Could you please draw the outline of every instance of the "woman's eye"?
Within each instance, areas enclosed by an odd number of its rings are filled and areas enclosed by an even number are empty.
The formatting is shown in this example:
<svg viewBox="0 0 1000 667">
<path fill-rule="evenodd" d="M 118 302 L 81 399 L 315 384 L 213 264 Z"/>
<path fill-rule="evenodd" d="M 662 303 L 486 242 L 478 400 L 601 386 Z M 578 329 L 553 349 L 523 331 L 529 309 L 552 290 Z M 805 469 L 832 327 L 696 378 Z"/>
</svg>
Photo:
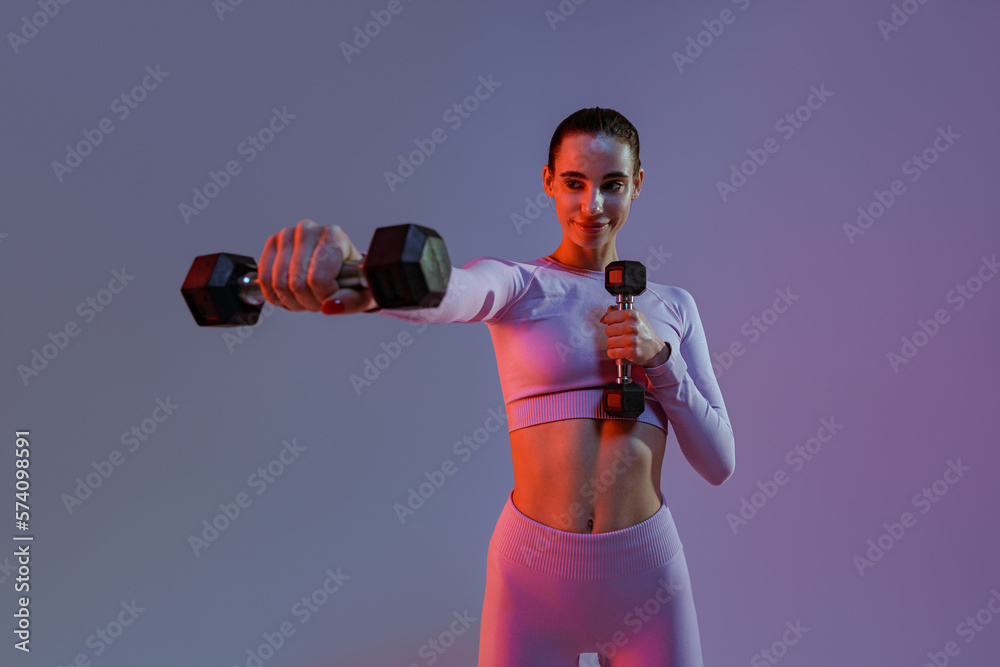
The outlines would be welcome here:
<svg viewBox="0 0 1000 667">
<path fill-rule="evenodd" d="M 604 188 L 611 188 L 613 185 L 613 191 L 617 192 L 621 190 L 624 186 L 623 182 L 617 181 L 605 184 Z M 577 189 L 581 183 L 576 180 L 568 180 L 564 182 L 568 188 L 573 189 Z"/>
</svg>

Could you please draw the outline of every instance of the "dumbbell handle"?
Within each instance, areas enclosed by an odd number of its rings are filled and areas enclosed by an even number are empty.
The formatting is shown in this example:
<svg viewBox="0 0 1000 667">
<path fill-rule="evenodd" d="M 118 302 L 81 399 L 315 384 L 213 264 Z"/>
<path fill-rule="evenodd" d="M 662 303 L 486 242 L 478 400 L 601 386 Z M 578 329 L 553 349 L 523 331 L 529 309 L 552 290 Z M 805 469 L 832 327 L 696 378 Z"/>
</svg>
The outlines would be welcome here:
<svg viewBox="0 0 1000 667">
<path fill-rule="evenodd" d="M 359 261 L 344 262 L 336 280 L 339 287 L 362 289 L 370 287 L 364 272 L 364 259 L 366 255 L 362 253 L 363 260 Z M 265 301 L 261 290 L 257 271 L 250 271 L 237 279 L 237 295 L 244 302 L 251 305 L 262 305 Z"/>
<path fill-rule="evenodd" d="M 629 360 L 621 358 L 616 359 L 617 369 L 617 374 L 616 383 L 620 385 L 626 384 L 633 381 L 630 376 L 632 363 Z M 634 302 L 634 295 L 617 294 L 617 308 L 620 310 L 629 310 L 634 309 L 633 300 Z"/>
</svg>

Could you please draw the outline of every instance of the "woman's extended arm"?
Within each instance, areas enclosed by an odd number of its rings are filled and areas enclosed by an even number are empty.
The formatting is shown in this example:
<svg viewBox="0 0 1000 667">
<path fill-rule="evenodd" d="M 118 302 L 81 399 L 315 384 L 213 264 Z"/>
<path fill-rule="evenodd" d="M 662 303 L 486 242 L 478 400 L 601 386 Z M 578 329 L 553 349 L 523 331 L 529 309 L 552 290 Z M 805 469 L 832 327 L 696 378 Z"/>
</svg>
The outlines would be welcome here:
<svg viewBox="0 0 1000 667">
<path fill-rule="evenodd" d="M 712 485 L 720 485 L 733 474 L 735 467 L 735 450 L 734 435 L 722 395 L 714 373 L 704 331 L 695 301 L 688 291 L 680 289 L 683 328 L 679 346 L 673 345 L 667 361 L 657 366 L 643 369 L 649 382 L 649 390 L 664 409 L 676 435 L 678 443 L 685 457 L 695 470 Z"/>
<path fill-rule="evenodd" d="M 458 322 L 465 323 L 491 320 L 525 288 L 524 276 L 514 263 L 490 257 L 480 257 L 470 261 L 461 268 L 452 267 L 445 296 L 437 307 L 410 309 L 381 309 L 375 312 L 391 317 L 412 322 L 445 323 Z"/>
</svg>

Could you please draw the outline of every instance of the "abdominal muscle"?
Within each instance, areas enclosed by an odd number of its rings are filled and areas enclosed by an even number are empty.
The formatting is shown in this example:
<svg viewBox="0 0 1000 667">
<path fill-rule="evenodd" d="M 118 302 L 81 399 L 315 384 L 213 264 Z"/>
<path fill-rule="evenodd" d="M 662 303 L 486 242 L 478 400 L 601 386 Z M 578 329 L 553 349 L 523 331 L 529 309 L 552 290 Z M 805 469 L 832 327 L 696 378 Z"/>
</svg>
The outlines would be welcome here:
<svg viewBox="0 0 1000 667">
<path fill-rule="evenodd" d="M 603 533 L 630 527 L 653 516 L 661 506 L 660 478 L 667 433 L 658 427 L 639 421 L 575 418 L 543 423 L 510 432 L 515 483 L 512 501 L 521 513 L 542 524 L 564 531 L 580 533 Z"/>
</svg>

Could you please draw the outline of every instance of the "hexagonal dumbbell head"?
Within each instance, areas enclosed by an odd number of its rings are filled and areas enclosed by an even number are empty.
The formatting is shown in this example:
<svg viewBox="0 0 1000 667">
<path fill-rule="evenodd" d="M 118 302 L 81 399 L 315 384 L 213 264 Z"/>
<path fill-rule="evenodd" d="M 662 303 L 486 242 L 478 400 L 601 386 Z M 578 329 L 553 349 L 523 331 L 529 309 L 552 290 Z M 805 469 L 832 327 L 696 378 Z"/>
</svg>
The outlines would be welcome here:
<svg viewBox="0 0 1000 667">
<path fill-rule="evenodd" d="M 633 381 L 623 384 L 610 384 L 605 387 L 602 396 L 602 407 L 607 413 L 624 418 L 636 418 L 644 412 L 645 404 L 645 389 L 639 384 Z"/>
<path fill-rule="evenodd" d="M 246 274 L 257 270 L 256 261 L 251 257 L 223 252 L 196 257 L 181 288 L 185 300 L 198 326 L 231 327 L 257 324 L 262 306 L 249 303 L 240 298 L 239 280 Z"/>
<path fill-rule="evenodd" d="M 613 295 L 637 296 L 646 290 L 646 268 L 641 262 L 630 260 L 616 260 L 608 264 L 605 273 L 605 286 L 607 291 Z"/>
<path fill-rule="evenodd" d="M 376 228 L 364 265 L 365 274 L 374 297 L 381 308 L 412 309 L 416 308 L 435 307 L 443 300 L 447 289 L 451 268 L 450 260 L 443 240 L 435 230 L 412 223 Z"/>
</svg>

